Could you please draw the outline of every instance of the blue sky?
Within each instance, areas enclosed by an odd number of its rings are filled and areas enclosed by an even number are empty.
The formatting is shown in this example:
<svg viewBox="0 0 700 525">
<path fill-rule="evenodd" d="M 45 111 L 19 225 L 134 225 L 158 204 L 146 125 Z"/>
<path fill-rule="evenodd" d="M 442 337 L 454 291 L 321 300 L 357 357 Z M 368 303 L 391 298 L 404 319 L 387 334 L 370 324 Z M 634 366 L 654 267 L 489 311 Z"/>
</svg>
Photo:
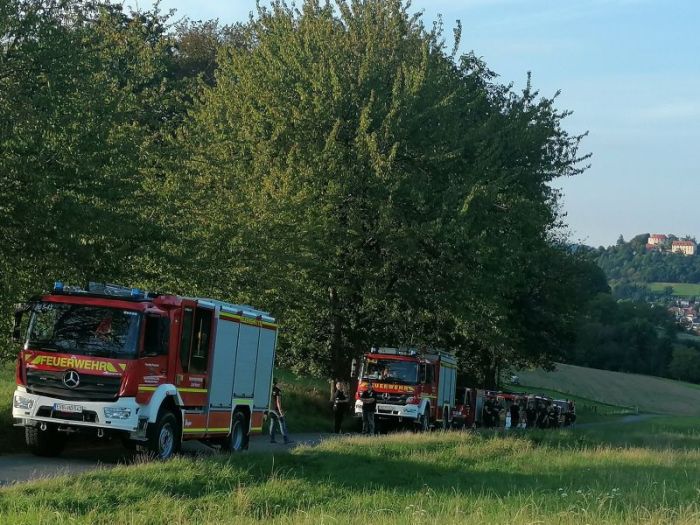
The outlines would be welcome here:
<svg viewBox="0 0 700 525">
<path fill-rule="evenodd" d="M 597 246 L 613 244 L 620 233 L 627 238 L 644 231 L 700 236 L 700 97 L 700 1 L 691 0 L 413 0 L 412 10 L 423 11 L 427 23 L 441 13 L 448 33 L 458 18 L 463 24 L 462 51 L 474 50 L 504 82 L 522 86 L 528 71 L 533 73 L 533 85 L 548 97 L 561 90 L 558 107 L 575 112 L 564 125 L 570 133 L 590 132 L 582 147 L 593 155 L 591 168 L 582 175 L 558 183 L 564 192 L 563 205 L 571 238 Z M 162 0 L 161 9 L 177 9 L 176 17 L 187 17 L 195 20 L 217 18 L 224 24 L 244 20 L 255 7 L 255 0 L 216 1 L 212 0 Z M 137 6 L 150 8 L 150 2 L 140 1 Z"/>
</svg>

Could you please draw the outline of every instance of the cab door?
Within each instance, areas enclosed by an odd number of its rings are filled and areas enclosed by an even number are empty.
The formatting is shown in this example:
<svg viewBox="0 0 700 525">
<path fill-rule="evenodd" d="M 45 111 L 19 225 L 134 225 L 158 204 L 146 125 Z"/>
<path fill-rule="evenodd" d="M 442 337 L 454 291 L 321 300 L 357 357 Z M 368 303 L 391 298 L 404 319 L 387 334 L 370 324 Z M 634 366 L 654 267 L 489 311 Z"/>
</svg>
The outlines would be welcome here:
<svg viewBox="0 0 700 525">
<path fill-rule="evenodd" d="M 159 384 L 168 382 L 168 370 L 170 323 L 168 317 L 163 313 L 147 312 L 144 317 L 145 326 L 143 332 L 143 341 L 137 365 L 137 371 L 135 375 L 138 382 L 137 392 L 137 402 L 146 404 Z"/>
<path fill-rule="evenodd" d="M 208 366 L 212 343 L 214 313 L 213 309 L 200 307 L 195 301 L 183 301 L 179 351 L 179 365 L 175 383 L 179 393 L 186 407 L 205 408 L 209 384 L 208 383 L 209 373 Z"/>
</svg>

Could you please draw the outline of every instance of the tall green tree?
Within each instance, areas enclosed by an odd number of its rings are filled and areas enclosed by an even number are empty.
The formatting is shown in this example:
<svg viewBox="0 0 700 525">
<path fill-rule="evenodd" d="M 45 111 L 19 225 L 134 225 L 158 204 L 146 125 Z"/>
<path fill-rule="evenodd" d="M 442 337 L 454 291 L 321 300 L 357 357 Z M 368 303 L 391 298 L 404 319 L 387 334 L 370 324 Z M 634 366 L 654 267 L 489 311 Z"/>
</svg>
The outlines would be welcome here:
<svg viewBox="0 0 700 525">
<path fill-rule="evenodd" d="M 569 136 L 560 127 L 565 114 L 529 87 L 520 95 L 494 82 L 495 75 L 472 54 L 456 58 L 446 50 L 439 27 L 428 31 L 403 1 L 355 0 L 330 3 L 308 0 L 298 9 L 279 1 L 259 11 L 247 28 L 245 44 L 220 51 L 215 85 L 206 89 L 178 139 L 185 162 L 171 174 L 171 196 L 186 213 L 175 227 L 193 232 L 188 257 L 201 270 L 199 284 L 203 290 L 272 307 L 284 320 L 280 354 L 287 364 L 337 375 L 346 374 L 349 359 L 376 343 L 465 347 L 464 361 L 472 359 L 476 348 L 491 356 L 511 357 L 524 337 L 509 311 L 526 297 L 538 308 L 551 307 L 541 289 L 548 269 L 542 261 L 552 244 L 551 232 L 558 225 L 557 196 L 547 184 L 557 177 L 579 173 L 578 138 Z M 540 354 L 532 344 L 527 354 L 535 360 Z"/>
<path fill-rule="evenodd" d="M 11 303 L 44 288 L 56 277 L 83 281 L 89 279 L 143 281 L 159 274 L 157 251 L 162 243 L 162 233 L 150 217 L 156 213 L 148 189 L 160 184 L 155 155 L 186 111 L 177 81 L 173 79 L 173 46 L 167 35 L 166 19 L 156 11 L 126 14 L 120 5 L 72 0 L 16 0 L 4 2 L 0 14 L 0 236 L 2 244 L 0 262 L 1 329 L 6 334 Z"/>
</svg>

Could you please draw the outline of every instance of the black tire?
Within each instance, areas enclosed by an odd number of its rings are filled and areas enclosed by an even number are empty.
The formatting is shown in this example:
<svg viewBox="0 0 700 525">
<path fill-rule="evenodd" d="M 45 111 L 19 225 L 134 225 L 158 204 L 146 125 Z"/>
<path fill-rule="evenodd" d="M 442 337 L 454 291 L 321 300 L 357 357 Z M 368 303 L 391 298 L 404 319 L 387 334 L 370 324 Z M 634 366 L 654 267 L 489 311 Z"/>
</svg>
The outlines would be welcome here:
<svg viewBox="0 0 700 525">
<path fill-rule="evenodd" d="M 179 422 L 175 414 L 168 410 L 164 410 L 159 413 L 156 423 L 148 426 L 148 449 L 150 454 L 155 458 L 164 460 L 170 458 L 179 452 L 181 444 L 181 431 Z"/>
<path fill-rule="evenodd" d="M 66 434 L 60 432 L 53 426 L 48 426 L 46 430 L 42 431 L 39 427 L 25 426 L 25 442 L 30 451 L 35 455 L 45 457 L 54 457 L 59 455 L 64 450 L 67 438 Z"/>
<path fill-rule="evenodd" d="M 442 427 L 443 431 L 447 431 L 451 429 L 452 425 L 450 421 L 449 420 L 450 409 L 449 405 L 445 405 L 443 408 L 443 412 L 442 416 L 443 418 L 442 423 Z"/>
<path fill-rule="evenodd" d="M 417 422 L 417 430 L 420 432 L 428 432 L 430 429 L 430 407 L 431 406 L 427 405 L 423 413 L 419 418 Z"/>
<path fill-rule="evenodd" d="M 231 431 L 229 435 L 222 443 L 222 449 L 231 452 L 237 452 L 247 450 L 249 445 L 248 418 L 242 411 L 236 411 L 233 415 L 231 426 Z"/>
</svg>

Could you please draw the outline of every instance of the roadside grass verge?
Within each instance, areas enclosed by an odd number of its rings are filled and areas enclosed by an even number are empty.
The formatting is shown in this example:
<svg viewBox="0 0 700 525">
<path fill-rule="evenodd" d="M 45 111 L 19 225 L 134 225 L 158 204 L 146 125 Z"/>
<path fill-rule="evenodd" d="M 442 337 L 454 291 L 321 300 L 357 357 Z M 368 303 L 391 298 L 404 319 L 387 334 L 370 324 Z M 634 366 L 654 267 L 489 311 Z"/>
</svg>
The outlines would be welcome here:
<svg viewBox="0 0 700 525">
<path fill-rule="evenodd" d="M 422 434 L 396 434 L 380 438 L 354 437 L 327 440 L 317 447 L 300 447 L 285 455 L 246 454 L 199 459 L 178 458 L 164 463 L 149 463 L 24 484 L 0 490 L 0 523 L 136 523 L 380 523 L 384 524 L 425 523 L 558 523 L 564 525 L 590 523 L 700 523 L 699 497 L 700 454 L 698 450 L 605 445 L 606 433 L 582 443 L 572 431 L 549 432 L 550 440 L 537 443 L 531 438 L 458 432 Z M 683 435 L 696 423 L 679 422 L 669 419 L 664 423 Z M 661 430 L 661 422 L 655 421 L 642 430 Z"/>
<path fill-rule="evenodd" d="M 665 451 L 671 450 L 678 451 L 700 451 L 700 418 L 692 418 L 651 416 L 646 419 L 627 424 L 615 421 L 593 425 L 583 428 L 537 431 L 522 436 L 537 444 L 542 444 L 554 447 L 583 447 L 592 448 L 602 446 L 624 448 L 642 448 L 646 450 Z"/>
<path fill-rule="evenodd" d="M 13 427 L 12 408 L 12 399 L 15 388 L 15 367 L 14 363 L 5 361 L 0 361 L 0 454 L 21 451 L 24 446 L 24 438 L 21 428 Z"/>
</svg>

